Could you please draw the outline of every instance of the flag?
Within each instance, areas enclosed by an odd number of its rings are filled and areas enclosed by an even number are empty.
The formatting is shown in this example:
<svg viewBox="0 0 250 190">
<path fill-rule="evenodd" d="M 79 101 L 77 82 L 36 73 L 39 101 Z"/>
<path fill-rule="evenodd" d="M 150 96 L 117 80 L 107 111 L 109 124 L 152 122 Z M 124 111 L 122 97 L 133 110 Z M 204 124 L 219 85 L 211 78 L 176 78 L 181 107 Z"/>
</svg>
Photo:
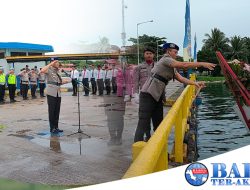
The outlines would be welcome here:
<svg viewBox="0 0 250 190">
<path fill-rule="evenodd" d="M 189 0 L 186 0 L 186 5 L 185 22 L 185 33 L 183 47 L 183 57 L 184 61 L 190 61 L 191 59 L 191 28 L 190 11 L 190 5 Z"/>
<path fill-rule="evenodd" d="M 196 36 L 196 35 L 195 33 L 194 42 L 195 40 L 194 45 L 194 58 L 193 56 L 194 62 L 197 62 L 197 44 L 196 39 L 197 41 Z"/>
</svg>

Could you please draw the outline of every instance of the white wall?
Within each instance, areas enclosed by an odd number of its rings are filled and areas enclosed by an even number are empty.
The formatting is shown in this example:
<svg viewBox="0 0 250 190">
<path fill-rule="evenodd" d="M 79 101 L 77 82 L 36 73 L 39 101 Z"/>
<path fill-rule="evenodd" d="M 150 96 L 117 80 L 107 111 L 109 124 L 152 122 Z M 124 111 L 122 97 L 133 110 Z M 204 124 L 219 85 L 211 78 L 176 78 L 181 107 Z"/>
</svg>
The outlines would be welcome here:
<svg viewBox="0 0 250 190">
<path fill-rule="evenodd" d="M 9 71 L 9 67 L 7 62 L 6 59 L 0 59 L 0 67 L 3 67 L 4 69 L 4 73 L 7 73 Z"/>
<path fill-rule="evenodd" d="M 37 66 L 38 70 L 40 70 L 40 68 L 44 67 L 46 63 L 45 61 L 41 61 L 39 62 L 21 62 L 23 63 L 19 62 L 15 62 L 14 65 L 15 72 L 16 74 L 19 73 L 22 68 L 25 68 L 26 65 L 29 65 L 30 70 L 32 68 L 34 68 L 34 66 Z M 9 63 L 9 67 L 13 67 L 13 63 Z"/>
</svg>

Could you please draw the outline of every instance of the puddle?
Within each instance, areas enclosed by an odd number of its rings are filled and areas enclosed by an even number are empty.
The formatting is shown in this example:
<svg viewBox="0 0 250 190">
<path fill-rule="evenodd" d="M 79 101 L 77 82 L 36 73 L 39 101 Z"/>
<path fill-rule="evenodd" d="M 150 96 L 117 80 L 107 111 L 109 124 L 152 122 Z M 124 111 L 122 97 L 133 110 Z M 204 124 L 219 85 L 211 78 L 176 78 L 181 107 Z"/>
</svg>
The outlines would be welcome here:
<svg viewBox="0 0 250 190">
<path fill-rule="evenodd" d="M 34 138 L 34 137 L 23 134 L 10 134 L 6 136 L 11 136 L 18 137 L 30 140 Z"/>
<path fill-rule="evenodd" d="M 76 155 L 87 156 L 91 155 L 97 157 L 106 157 L 110 153 L 112 158 L 115 155 L 112 155 L 113 151 L 110 150 L 106 143 L 102 140 L 101 139 L 89 138 L 86 139 L 76 138 L 71 142 L 66 142 L 61 140 L 60 137 L 55 136 L 53 137 L 46 138 L 42 138 L 36 137 L 30 140 L 30 141 L 46 148 L 48 148 L 53 151 L 59 153 L 63 153 L 71 155 Z"/>
</svg>

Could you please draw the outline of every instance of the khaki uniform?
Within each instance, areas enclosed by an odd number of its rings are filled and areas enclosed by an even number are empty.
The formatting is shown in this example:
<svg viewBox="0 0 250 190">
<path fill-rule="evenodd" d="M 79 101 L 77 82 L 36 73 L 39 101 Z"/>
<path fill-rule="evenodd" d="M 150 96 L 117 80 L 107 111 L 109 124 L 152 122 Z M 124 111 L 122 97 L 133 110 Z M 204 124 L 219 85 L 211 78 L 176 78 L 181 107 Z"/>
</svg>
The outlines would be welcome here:
<svg viewBox="0 0 250 190">
<path fill-rule="evenodd" d="M 139 89 L 141 89 L 144 84 L 149 76 L 151 75 L 151 71 L 154 65 L 154 63 L 150 64 L 148 64 L 145 62 L 141 64 L 135 68 L 134 73 L 134 82 L 135 86 L 134 91 L 135 93 L 139 93 Z"/>
<path fill-rule="evenodd" d="M 30 73 L 29 74 L 30 80 L 31 92 L 32 98 L 33 98 L 37 97 L 35 95 L 37 87 L 38 74 L 35 72 L 34 73 L 32 72 Z"/>
<path fill-rule="evenodd" d="M 60 112 L 61 98 L 60 85 L 62 84 L 62 80 L 60 75 L 59 74 L 57 69 L 53 67 L 50 67 L 46 75 L 47 79 L 47 99 L 49 114 L 49 119 L 50 129 L 51 133 L 54 129 L 58 129 L 59 116 Z"/>
<path fill-rule="evenodd" d="M 43 73 L 39 73 L 38 78 L 39 82 L 40 96 L 43 97 L 44 97 L 44 93 L 45 85 L 46 75 Z"/>
<path fill-rule="evenodd" d="M 29 86 L 29 75 L 27 71 L 25 70 L 21 72 L 17 75 L 21 76 L 22 85 L 21 83 L 22 89 L 21 87 L 23 99 L 25 100 L 29 99 L 27 97 Z"/>
<path fill-rule="evenodd" d="M 147 79 L 141 90 L 139 102 L 139 119 L 134 139 L 134 142 L 140 141 L 144 141 L 144 133 L 151 130 L 150 124 L 152 118 L 154 132 L 161 122 L 163 118 L 163 105 L 162 101 L 165 88 L 169 80 L 173 79 L 175 74 L 176 70 L 170 66 L 174 60 L 168 55 L 164 55 L 159 62 L 155 64 L 151 72 L 152 72 L 151 76 Z M 148 139 L 148 134 L 147 137 Z"/>
</svg>

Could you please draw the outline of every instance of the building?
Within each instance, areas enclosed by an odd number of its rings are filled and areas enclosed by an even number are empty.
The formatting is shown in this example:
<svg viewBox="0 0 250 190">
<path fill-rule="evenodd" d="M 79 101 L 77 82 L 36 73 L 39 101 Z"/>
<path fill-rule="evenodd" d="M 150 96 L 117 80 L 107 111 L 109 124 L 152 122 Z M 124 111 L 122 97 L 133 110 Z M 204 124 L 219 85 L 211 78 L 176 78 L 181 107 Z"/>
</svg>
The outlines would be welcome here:
<svg viewBox="0 0 250 190">
<path fill-rule="evenodd" d="M 46 53 L 55 51 L 51 45 L 32 44 L 30 43 L 10 42 L 0 42 L 0 67 L 4 67 L 4 72 L 6 73 L 8 72 L 10 68 L 14 68 L 16 73 L 20 72 L 20 69 L 24 68 L 27 65 L 29 65 L 29 68 L 33 68 L 35 66 L 39 67 L 38 68 L 38 69 L 44 66 L 45 66 L 46 62 L 45 61 L 33 62 L 9 62 L 4 58 L 11 56 L 11 57 L 22 56 L 36 56 L 43 55 Z"/>
</svg>

